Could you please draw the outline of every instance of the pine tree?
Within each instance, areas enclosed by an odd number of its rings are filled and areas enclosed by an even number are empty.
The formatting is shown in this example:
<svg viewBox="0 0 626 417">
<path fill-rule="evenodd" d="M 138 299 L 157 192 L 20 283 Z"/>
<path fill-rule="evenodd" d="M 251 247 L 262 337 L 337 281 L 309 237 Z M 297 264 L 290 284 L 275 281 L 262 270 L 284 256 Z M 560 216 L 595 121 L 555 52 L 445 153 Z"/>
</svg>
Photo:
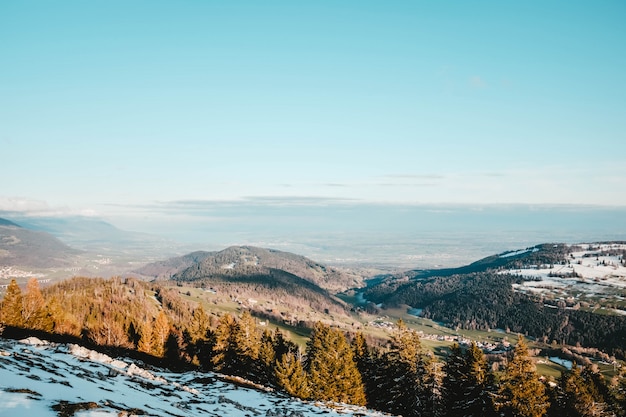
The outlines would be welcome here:
<svg viewBox="0 0 626 417">
<path fill-rule="evenodd" d="M 281 356 L 280 360 L 277 360 L 275 367 L 275 376 L 278 386 L 290 395 L 303 399 L 310 399 L 312 395 L 310 383 L 299 356 L 300 355 L 290 351 Z"/>
<path fill-rule="evenodd" d="M 254 372 L 255 364 L 257 360 L 260 346 L 260 339 L 255 320 L 247 310 L 240 317 L 236 324 L 232 335 L 235 351 L 235 359 L 237 363 L 237 368 L 234 373 L 237 375 L 245 377 L 252 377 L 251 372 Z"/>
<path fill-rule="evenodd" d="M 275 377 L 274 368 L 276 360 L 276 354 L 274 344 L 275 344 L 274 337 L 271 331 L 266 328 L 261 336 L 258 354 L 257 369 L 256 373 L 260 383 L 271 385 L 275 384 Z"/>
<path fill-rule="evenodd" d="M 551 411 L 552 415 L 565 415 L 575 417 L 590 417 L 615 414 L 613 413 L 604 414 L 610 409 L 607 403 L 609 394 L 608 389 L 602 376 L 588 368 L 582 371 L 575 363 L 571 370 L 562 372 L 556 391 L 554 404 L 552 404 Z"/>
<path fill-rule="evenodd" d="M 383 411 L 410 417 L 422 416 L 427 399 L 424 395 L 423 382 L 425 361 L 421 361 L 422 350 L 419 336 L 416 331 L 407 328 L 402 321 L 398 321 L 398 330 L 392 337 L 388 351 L 383 354 L 381 369 L 384 373 L 379 378 L 379 389 L 385 393 Z"/>
<path fill-rule="evenodd" d="M 192 319 L 189 325 L 188 330 L 190 342 L 197 345 L 199 341 L 205 341 L 210 331 L 210 320 L 201 304 L 196 309 L 194 309 Z"/>
<path fill-rule="evenodd" d="M 239 368 L 237 360 L 237 351 L 234 337 L 237 323 L 235 318 L 231 314 L 226 314 L 221 318 L 217 328 L 214 333 L 214 339 L 212 345 L 213 350 L 211 359 L 214 369 L 219 372 L 227 374 L 233 374 Z"/>
<path fill-rule="evenodd" d="M 455 343 L 452 348 L 445 366 L 444 392 L 446 415 L 451 417 L 462 416 L 485 416 L 492 412 L 488 389 L 492 378 L 487 368 L 487 363 L 483 353 L 473 342 L 465 352 Z"/>
<path fill-rule="evenodd" d="M 152 355 L 159 357 L 164 357 L 166 353 L 166 343 L 169 337 L 170 333 L 170 326 L 169 321 L 165 313 L 161 310 L 158 314 L 154 322 L 152 336 Z"/>
<path fill-rule="evenodd" d="M 139 331 L 139 340 L 137 348 L 138 351 L 143 353 L 152 354 L 153 348 L 153 329 L 152 322 L 146 321 L 140 326 Z"/>
<path fill-rule="evenodd" d="M 617 411 L 617 415 L 621 417 L 626 416 L 626 367 L 622 366 L 621 370 L 615 378 L 613 382 L 612 389 L 612 393 Z"/>
<path fill-rule="evenodd" d="M 12 279 L 8 286 L 0 308 L 0 320 L 2 324 L 17 327 L 24 327 L 24 322 L 22 314 L 23 302 L 23 298 L 22 293 L 15 279 Z"/>
<path fill-rule="evenodd" d="M 27 328 L 41 330 L 51 331 L 53 323 L 46 310 L 46 304 L 40 289 L 39 284 L 37 279 L 33 278 L 28 281 L 26 288 L 26 292 L 22 298 L 22 315 L 24 326 Z"/>
<path fill-rule="evenodd" d="M 310 376 L 313 398 L 322 400 L 362 405 L 366 405 L 365 393 L 361 376 L 354 360 L 352 350 L 346 339 L 344 334 L 340 331 L 318 322 L 315 325 L 307 346 L 307 370 Z"/>
<path fill-rule="evenodd" d="M 529 356 L 528 349 L 522 336 L 518 336 L 518 342 L 513 353 L 513 357 L 506 366 L 504 373 L 500 382 L 500 388 L 495 400 L 495 404 L 498 411 L 503 412 L 506 416 L 517 417 L 541 417 L 545 415 L 549 406 L 548 400 L 543 383 L 539 379 L 534 365 Z"/>
</svg>

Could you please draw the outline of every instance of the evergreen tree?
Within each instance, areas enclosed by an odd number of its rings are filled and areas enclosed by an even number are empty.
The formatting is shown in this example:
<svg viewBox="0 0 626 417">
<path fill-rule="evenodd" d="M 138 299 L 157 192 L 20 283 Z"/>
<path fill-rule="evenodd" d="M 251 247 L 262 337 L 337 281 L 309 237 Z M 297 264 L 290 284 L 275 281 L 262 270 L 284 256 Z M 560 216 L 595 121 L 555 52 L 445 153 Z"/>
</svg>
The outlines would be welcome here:
<svg viewBox="0 0 626 417">
<path fill-rule="evenodd" d="M 604 385 L 607 389 L 606 393 L 608 396 L 608 386 L 602 381 L 593 382 L 597 376 L 603 378 L 600 374 L 592 372 L 589 368 L 582 371 L 575 363 L 571 370 L 562 372 L 554 397 L 554 403 L 551 408 L 551 415 L 565 415 L 575 417 L 589 417 L 607 415 L 613 415 L 614 413 L 605 414 L 608 408 L 608 405 L 596 384 Z"/>
<path fill-rule="evenodd" d="M 520 335 L 516 346 L 513 353 L 513 357 L 507 364 L 503 375 L 500 382 L 500 388 L 495 400 L 495 404 L 498 411 L 503 412 L 506 416 L 517 417 L 541 417 L 545 415 L 549 405 L 545 390 L 545 387 L 538 377 L 535 366 L 529 356 L 528 349 L 522 336 Z"/>
<path fill-rule="evenodd" d="M 621 417 L 626 417 L 626 367 L 622 366 L 621 370 L 615 378 L 613 382 L 612 391 L 612 395 L 615 400 L 616 414 Z"/>
<path fill-rule="evenodd" d="M 281 358 L 276 362 L 275 369 L 275 376 L 278 386 L 290 395 L 303 399 L 309 399 L 312 397 L 311 386 L 309 382 L 308 376 L 304 369 L 299 354 L 289 351 L 281 356 Z"/>
<path fill-rule="evenodd" d="M 147 353 L 148 354 L 152 354 L 153 348 L 153 327 L 151 322 L 146 321 L 140 326 L 139 331 L 139 340 L 137 348 L 139 352 Z"/>
<path fill-rule="evenodd" d="M 371 394 L 368 398 L 370 406 L 379 410 L 408 417 L 437 416 L 440 412 L 441 392 L 441 373 L 438 363 L 429 355 L 422 351 L 419 336 L 416 331 L 407 328 L 402 321 L 398 321 L 398 330 L 391 339 L 388 347 L 384 350 L 380 350 L 372 356 L 372 361 L 376 364 L 371 375 Z"/>
<path fill-rule="evenodd" d="M 318 322 L 315 325 L 307 346 L 307 370 L 309 374 L 312 391 L 312 397 L 316 399 L 360 405 L 365 405 L 365 392 L 361 377 L 353 357 L 353 353 L 351 348 L 342 332 Z"/>
<path fill-rule="evenodd" d="M 237 360 L 237 352 L 234 335 L 236 330 L 237 321 L 231 314 L 226 314 L 221 318 L 218 326 L 214 333 L 214 339 L 212 344 L 213 350 L 212 358 L 211 358 L 214 369 L 219 372 L 227 374 L 233 374 L 239 368 Z"/>
<path fill-rule="evenodd" d="M 236 375 L 247 377 L 251 377 L 250 373 L 253 372 L 258 356 L 260 345 L 260 339 L 255 320 L 248 311 L 245 311 L 237 321 L 234 330 L 232 334 L 235 351 L 235 360 L 237 363 L 237 369 L 234 370 Z"/>
<path fill-rule="evenodd" d="M 38 279 L 32 278 L 28 282 L 26 288 L 26 292 L 22 298 L 22 317 L 24 325 L 27 328 L 40 330 L 51 331 L 53 324 L 51 319 L 46 309 L 46 304 L 40 289 Z"/>
<path fill-rule="evenodd" d="M 453 417 L 472 416 L 486 416 L 493 412 L 489 393 L 489 389 L 492 379 L 484 354 L 474 342 L 464 353 L 458 345 L 453 346 L 445 366 L 444 392 L 446 415 Z"/>
<path fill-rule="evenodd" d="M 194 308 L 192 319 L 187 329 L 189 335 L 189 339 L 191 343 L 196 344 L 207 339 L 207 337 L 210 332 L 210 320 L 201 304 L 195 310 Z"/>
<path fill-rule="evenodd" d="M 152 355 L 159 357 L 164 357 L 166 353 L 166 343 L 169 337 L 170 333 L 170 324 L 165 312 L 161 310 L 158 314 L 154 322 L 153 328 L 152 339 Z"/>
<path fill-rule="evenodd" d="M 258 354 L 257 368 L 258 368 L 256 373 L 260 383 L 271 385 L 275 384 L 275 377 L 274 368 L 276 360 L 276 354 L 274 344 L 275 344 L 274 337 L 271 331 L 266 328 L 261 336 Z"/>
<path fill-rule="evenodd" d="M 17 327 L 23 327 L 24 323 L 22 314 L 23 300 L 22 292 L 15 279 L 12 279 L 8 286 L 0 308 L 0 321 L 5 325 Z"/>
<path fill-rule="evenodd" d="M 211 352 L 211 346 L 210 342 L 212 335 L 210 319 L 201 305 L 194 309 L 192 318 L 190 323 L 183 333 L 187 344 L 188 354 L 191 358 L 192 363 L 196 365 L 201 365 L 206 367 L 210 362 Z"/>
<path fill-rule="evenodd" d="M 293 342 L 285 337 L 279 328 L 276 328 L 273 334 L 274 346 L 275 356 L 276 360 L 280 360 L 281 357 L 289 352 L 299 355 L 300 350 L 298 346 Z"/>
</svg>

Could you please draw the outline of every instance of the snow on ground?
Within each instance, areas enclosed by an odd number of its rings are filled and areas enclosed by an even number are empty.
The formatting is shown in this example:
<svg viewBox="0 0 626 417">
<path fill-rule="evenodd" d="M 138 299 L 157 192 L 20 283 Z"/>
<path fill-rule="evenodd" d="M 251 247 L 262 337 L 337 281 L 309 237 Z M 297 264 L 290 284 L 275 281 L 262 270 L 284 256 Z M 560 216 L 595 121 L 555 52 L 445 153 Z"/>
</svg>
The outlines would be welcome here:
<svg viewBox="0 0 626 417">
<path fill-rule="evenodd" d="M 101 417 L 138 415 L 161 416 L 185 416 L 300 417 L 349 415 L 368 416 L 382 416 L 382 413 L 366 410 L 362 407 L 342 406 L 331 408 L 324 405 L 305 402 L 275 393 L 247 388 L 223 381 L 216 374 L 195 372 L 175 373 L 157 369 L 144 369 L 127 359 L 117 359 L 74 345 L 56 345 L 30 338 L 20 342 L 0 338 L 0 416 L 61 416 L 58 407 L 78 405 L 75 417 Z"/>
<path fill-rule="evenodd" d="M 499 257 L 501 258 L 505 258 L 520 255 L 529 252 L 536 252 L 540 249 L 536 248 L 528 248 L 528 249 L 506 252 L 500 255 Z"/>
<path fill-rule="evenodd" d="M 581 294 L 591 295 L 616 294 L 626 294 L 626 268 L 622 263 L 622 255 L 607 255 L 602 253 L 616 252 L 626 250 L 626 244 L 581 244 L 576 246 L 582 249 L 571 253 L 567 265 L 554 265 L 532 266 L 525 268 L 508 270 L 504 272 L 523 276 L 531 280 L 514 285 L 515 290 L 558 295 L 563 296 Z"/>
</svg>

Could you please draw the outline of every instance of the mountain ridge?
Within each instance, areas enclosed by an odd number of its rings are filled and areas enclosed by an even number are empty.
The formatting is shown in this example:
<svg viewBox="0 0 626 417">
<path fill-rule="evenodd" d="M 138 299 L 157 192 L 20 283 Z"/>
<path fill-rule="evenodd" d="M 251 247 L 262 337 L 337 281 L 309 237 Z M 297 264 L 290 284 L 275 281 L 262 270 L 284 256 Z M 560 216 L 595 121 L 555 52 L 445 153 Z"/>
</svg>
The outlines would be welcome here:
<svg viewBox="0 0 626 417">
<path fill-rule="evenodd" d="M 57 238 L 48 233 L 29 229 L 3 218 L 0 218 L 0 265 L 13 266 L 24 266 L 40 268 L 68 266 L 72 263 L 73 258 L 83 252 L 67 245 Z"/>
</svg>

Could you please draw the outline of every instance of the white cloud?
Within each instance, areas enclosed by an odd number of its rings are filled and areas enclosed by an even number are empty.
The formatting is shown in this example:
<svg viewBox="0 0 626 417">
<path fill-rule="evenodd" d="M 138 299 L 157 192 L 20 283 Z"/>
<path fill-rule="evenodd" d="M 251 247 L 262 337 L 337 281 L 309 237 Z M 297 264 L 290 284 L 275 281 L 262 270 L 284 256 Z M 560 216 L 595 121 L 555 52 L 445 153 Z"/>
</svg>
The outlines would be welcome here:
<svg viewBox="0 0 626 417">
<path fill-rule="evenodd" d="M 39 217 L 44 216 L 48 217 L 65 216 L 69 216 L 73 215 L 78 216 L 94 217 L 99 215 L 98 211 L 88 208 L 70 208 L 66 206 L 54 207 L 50 206 L 46 201 L 26 198 L 22 197 L 14 197 L 0 196 L 0 212 L 9 213 L 15 213 L 22 216 Z"/>
</svg>

